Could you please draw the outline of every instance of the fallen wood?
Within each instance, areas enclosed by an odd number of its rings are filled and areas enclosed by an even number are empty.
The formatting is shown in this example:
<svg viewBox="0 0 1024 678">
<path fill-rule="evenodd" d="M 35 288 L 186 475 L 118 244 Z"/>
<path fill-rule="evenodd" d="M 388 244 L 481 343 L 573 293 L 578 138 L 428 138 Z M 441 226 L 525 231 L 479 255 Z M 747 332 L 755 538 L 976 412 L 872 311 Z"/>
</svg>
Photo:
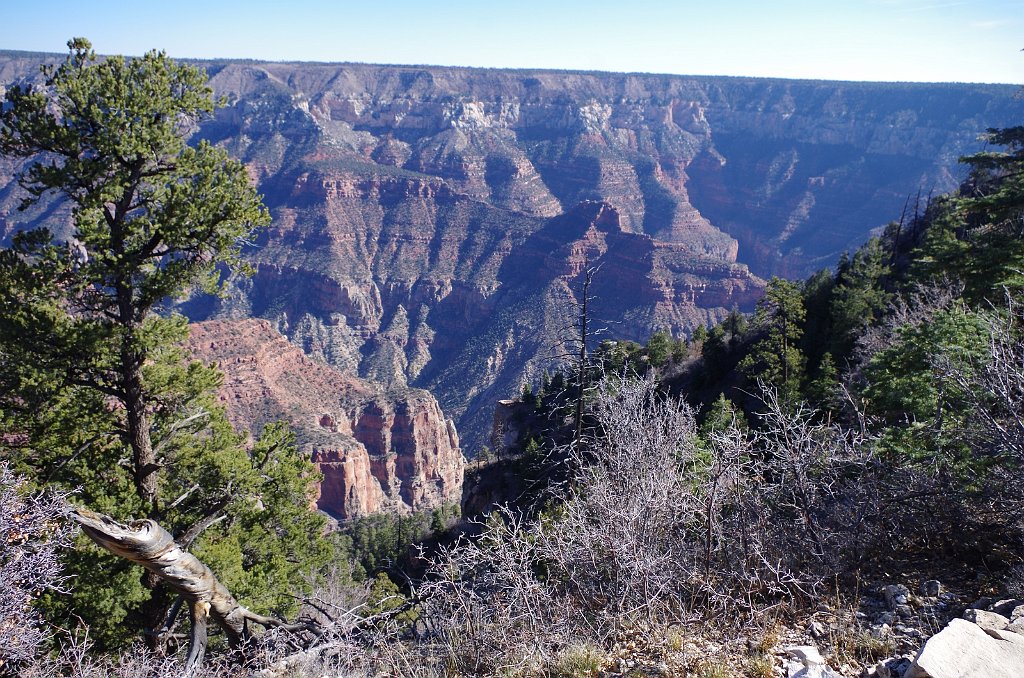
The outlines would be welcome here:
<svg viewBox="0 0 1024 678">
<path fill-rule="evenodd" d="M 207 566 L 197 558 L 180 547 L 169 533 L 153 520 L 138 520 L 125 525 L 105 515 L 82 508 L 72 510 L 72 517 L 95 543 L 113 553 L 141 566 L 158 577 L 181 596 L 189 605 L 192 628 L 186 674 L 191 676 L 201 664 L 205 653 L 207 616 L 211 617 L 226 634 L 232 648 L 238 647 L 251 637 L 250 621 L 266 628 L 277 627 L 295 631 L 302 630 L 317 631 L 314 623 L 289 624 L 280 620 L 256 614 L 240 604 Z"/>
</svg>

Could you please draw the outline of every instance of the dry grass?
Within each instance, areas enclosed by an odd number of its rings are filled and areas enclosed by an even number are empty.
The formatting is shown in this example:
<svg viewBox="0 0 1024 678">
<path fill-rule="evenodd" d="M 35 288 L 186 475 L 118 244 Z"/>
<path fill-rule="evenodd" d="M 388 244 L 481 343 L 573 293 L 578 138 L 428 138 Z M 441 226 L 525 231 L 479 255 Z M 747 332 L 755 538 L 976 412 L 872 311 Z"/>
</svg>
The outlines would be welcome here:
<svg viewBox="0 0 1024 678">
<path fill-rule="evenodd" d="M 588 678 L 598 675 L 602 666 L 603 654 L 600 649 L 590 645 L 578 644 L 566 648 L 558 655 L 553 663 L 542 675 L 546 678 Z"/>
<path fill-rule="evenodd" d="M 744 673 L 747 678 L 773 678 L 774 674 L 775 662 L 773 657 L 768 654 L 761 654 L 748 658 L 745 664 L 745 669 Z"/>
</svg>

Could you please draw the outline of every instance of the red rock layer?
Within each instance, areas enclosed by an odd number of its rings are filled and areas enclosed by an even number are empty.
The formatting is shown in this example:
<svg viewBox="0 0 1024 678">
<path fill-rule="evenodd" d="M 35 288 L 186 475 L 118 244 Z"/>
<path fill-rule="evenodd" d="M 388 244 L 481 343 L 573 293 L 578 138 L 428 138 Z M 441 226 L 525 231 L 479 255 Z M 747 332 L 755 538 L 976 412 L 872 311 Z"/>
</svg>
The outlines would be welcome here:
<svg viewBox="0 0 1024 678">
<path fill-rule="evenodd" d="M 338 518 L 348 519 L 380 511 L 413 511 L 461 501 L 464 460 L 454 424 L 446 418 L 436 400 L 427 392 L 415 389 L 387 390 L 309 358 L 280 334 L 267 321 L 250 319 L 238 321 L 212 321 L 194 324 L 188 346 L 193 355 L 200 360 L 217 363 L 226 376 L 219 395 L 233 424 L 256 435 L 268 423 L 284 419 L 295 429 L 302 450 L 311 456 L 323 476 L 316 501 L 317 507 Z"/>
</svg>

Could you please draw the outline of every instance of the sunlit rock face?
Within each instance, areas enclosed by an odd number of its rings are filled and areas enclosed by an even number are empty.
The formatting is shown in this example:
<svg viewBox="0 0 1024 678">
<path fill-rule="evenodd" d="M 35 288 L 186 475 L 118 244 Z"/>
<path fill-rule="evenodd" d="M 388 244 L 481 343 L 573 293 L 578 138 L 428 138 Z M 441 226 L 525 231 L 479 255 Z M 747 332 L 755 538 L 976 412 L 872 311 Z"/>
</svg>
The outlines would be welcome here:
<svg viewBox="0 0 1024 678">
<path fill-rule="evenodd" d="M 194 318 L 254 316 L 266 319 L 309 356 L 385 385 L 428 388 L 455 421 L 469 454 L 487 440 L 495 401 L 511 395 L 561 355 L 586 268 L 594 268 L 592 315 L 615 338 L 643 340 L 658 328 L 681 334 L 722 317 L 732 308 L 751 309 L 770 274 L 802 276 L 862 242 L 872 230 L 900 217 L 909 197 L 954 189 L 961 173 L 956 158 L 981 147 L 977 137 L 987 128 L 1019 123 L 1024 107 L 1013 86 L 877 84 L 652 75 L 325 64 L 267 64 L 200 61 L 227 105 L 195 132 L 245 161 L 275 220 L 246 252 L 257 274 L 234 285 L 225 300 L 198 300 L 182 308 Z M 0 160 L 0 237 L 27 224 L 67 221 L 60 209 L 18 214 L 10 177 L 15 167 Z M 39 59 L 0 54 L 0 86 L 35 73 Z"/>
<path fill-rule="evenodd" d="M 257 436 L 267 423 L 283 420 L 295 430 L 300 449 L 311 458 L 323 476 L 315 500 L 317 507 L 337 518 L 349 519 L 381 511 L 412 512 L 461 502 L 464 460 L 453 422 L 445 417 L 435 398 L 423 390 L 406 388 L 386 389 L 308 357 L 263 320 L 248 319 L 235 321 L 217 320 L 193 324 L 188 347 L 195 358 L 217 364 L 226 376 L 218 395 L 234 425 Z"/>
</svg>

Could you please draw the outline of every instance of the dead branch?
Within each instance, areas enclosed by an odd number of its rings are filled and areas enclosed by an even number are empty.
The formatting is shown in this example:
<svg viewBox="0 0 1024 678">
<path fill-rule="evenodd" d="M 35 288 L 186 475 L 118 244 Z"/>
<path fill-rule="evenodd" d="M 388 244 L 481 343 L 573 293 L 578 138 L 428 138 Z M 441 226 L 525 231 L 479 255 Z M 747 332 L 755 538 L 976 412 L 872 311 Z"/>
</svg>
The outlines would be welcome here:
<svg viewBox="0 0 1024 678">
<path fill-rule="evenodd" d="M 113 553 L 141 566 L 162 580 L 189 604 L 192 627 L 186 675 L 193 675 L 202 662 L 206 645 L 207 614 L 222 628 L 233 648 L 238 647 L 251 637 L 249 623 L 295 631 L 306 630 L 315 631 L 313 622 L 293 624 L 256 614 L 240 604 L 207 566 L 176 543 L 169 532 L 152 520 L 140 520 L 124 525 L 107 516 L 82 508 L 72 510 L 72 517 L 95 543 Z"/>
</svg>

